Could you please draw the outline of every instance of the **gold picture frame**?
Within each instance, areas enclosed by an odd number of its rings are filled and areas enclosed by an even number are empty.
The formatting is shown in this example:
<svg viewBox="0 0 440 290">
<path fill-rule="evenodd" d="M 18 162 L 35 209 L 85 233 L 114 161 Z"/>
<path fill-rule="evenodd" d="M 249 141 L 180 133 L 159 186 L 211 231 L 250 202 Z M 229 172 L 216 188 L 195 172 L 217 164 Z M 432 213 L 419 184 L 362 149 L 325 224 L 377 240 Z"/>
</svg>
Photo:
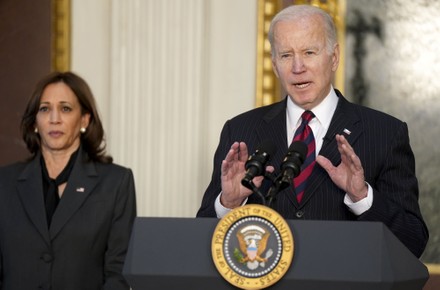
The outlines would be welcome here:
<svg viewBox="0 0 440 290">
<path fill-rule="evenodd" d="M 70 69 L 70 60 L 71 38 L 71 0 L 52 0 L 51 3 L 52 25 L 51 30 L 51 67 L 52 71 L 66 71 Z"/>
</svg>

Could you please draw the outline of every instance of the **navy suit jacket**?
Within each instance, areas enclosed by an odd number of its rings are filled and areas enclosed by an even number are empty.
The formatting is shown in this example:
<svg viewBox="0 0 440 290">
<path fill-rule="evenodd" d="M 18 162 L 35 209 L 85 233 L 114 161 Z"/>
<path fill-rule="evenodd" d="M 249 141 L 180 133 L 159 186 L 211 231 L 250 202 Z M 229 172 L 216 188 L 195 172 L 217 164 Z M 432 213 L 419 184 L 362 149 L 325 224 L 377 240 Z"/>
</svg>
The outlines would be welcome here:
<svg viewBox="0 0 440 290">
<path fill-rule="evenodd" d="M 0 169 L 0 290 L 56 289 L 71 290 L 130 289 L 122 274 L 122 268 L 136 211 L 134 180 L 131 170 L 114 164 L 87 162 L 81 149 L 49 228 L 47 225 L 43 192 L 42 176 L 39 155 L 28 163 L 18 163 Z"/>
<path fill-rule="evenodd" d="M 319 154 L 325 156 L 336 166 L 341 162 L 335 138 L 335 134 L 343 134 L 359 157 L 364 168 L 366 181 L 373 187 L 373 206 L 359 217 L 351 213 L 343 201 L 345 193 L 334 184 L 324 169 L 316 164 L 310 177 L 301 204 L 297 202 L 293 188 L 290 187 L 278 193 L 272 207 L 287 219 L 381 221 L 418 257 L 422 254 L 428 239 L 428 231 L 421 214 L 418 202 L 418 184 L 415 174 L 415 159 L 409 143 L 408 129 L 406 123 L 384 113 L 348 102 L 337 90 L 336 92 L 339 98 L 338 104 Z M 274 165 L 277 173 L 287 150 L 286 109 L 287 103 L 286 99 L 280 102 L 246 112 L 226 122 L 221 133 L 220 141 L 214 157 L 214 168 L 211 181 L 205 193 L 197 217 L 216 217 L 214 203 L 221 190 L 221 163 L 234 141 L 241 141 L 247 144 L 249 152 L 253 153 L 262 141 L 269 139 L 276 145 L 277 151 L 267 165 Z M 253 194 L 248 198 L 248 203 L 261 203 L 260 196 Z M 262 186 L 262 192 L 270 186 L 267 179 Z M 348 129 L 351 133 L 344 133 L 344 129 Z"/>
</svg>

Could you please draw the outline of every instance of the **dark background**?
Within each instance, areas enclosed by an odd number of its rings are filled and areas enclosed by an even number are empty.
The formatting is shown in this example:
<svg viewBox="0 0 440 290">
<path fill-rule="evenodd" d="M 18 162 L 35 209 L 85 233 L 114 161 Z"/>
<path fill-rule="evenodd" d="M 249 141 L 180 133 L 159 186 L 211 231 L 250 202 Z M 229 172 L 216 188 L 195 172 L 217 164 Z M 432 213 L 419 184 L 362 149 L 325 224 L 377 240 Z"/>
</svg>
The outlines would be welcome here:
<svg viewBox="0 0 440 290">
<path fill-rule="evenodd" d="M 22 139 L 19 128 L 22 115 L 27 101 L 37 81 L 51 71 L 51 0 L 0 0 L 0 166 L 20 160 L 24 160 L 29 154 Z"/>
</svg>

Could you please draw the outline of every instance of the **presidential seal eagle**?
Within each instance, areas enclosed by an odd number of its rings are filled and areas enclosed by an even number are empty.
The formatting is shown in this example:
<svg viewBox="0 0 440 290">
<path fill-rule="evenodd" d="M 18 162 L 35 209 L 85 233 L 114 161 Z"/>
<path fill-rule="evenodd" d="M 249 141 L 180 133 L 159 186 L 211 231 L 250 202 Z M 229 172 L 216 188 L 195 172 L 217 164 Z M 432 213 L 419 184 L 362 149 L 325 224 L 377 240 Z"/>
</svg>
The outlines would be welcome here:
<svg viewBox="0 0 440 290">
<path fill-rule="evenodd" d="M 262 256 L 266 249 L 268 240 L 270 235 L 269 233 L 260 228 L 255 232 L 255 228 L 250 231 L 245 229 L 241 231 L 236 234 L 239 244 L 240 251 L 244 255 L 239 258 L 239 263 L 246 263 L 248 268 L 252 270 L 256 269 L 259 265 L 264 267 L 266 261 L 271 255 L 272 251 L 270 249 L 264 258 Z"/>
</svg>

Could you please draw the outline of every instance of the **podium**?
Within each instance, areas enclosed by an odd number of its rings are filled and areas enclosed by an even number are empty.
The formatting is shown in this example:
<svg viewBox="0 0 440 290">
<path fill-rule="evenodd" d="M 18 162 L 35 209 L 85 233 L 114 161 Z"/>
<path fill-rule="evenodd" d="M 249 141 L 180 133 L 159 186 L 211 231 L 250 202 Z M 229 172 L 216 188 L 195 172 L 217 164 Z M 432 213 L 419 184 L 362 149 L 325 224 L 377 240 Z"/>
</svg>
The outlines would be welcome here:
<svg viewBox="0 0 440 290">
<path fill-rule="evenodd" d="M 429 277 L 428 270 L 390 231 L 386 226 L 378 222 L 326 221 L 297 221 L 287 220 L 294 238 L 295 248 L 292 264 L 283 278 L 268 289 L 321 290 L 331 289 L 340 290 L 367 290 L 376 289 L 421 290 Z M 135 221 L 123 273 L 133 290 L 160 289 L 185 289 L 198 290 L 237 289 L 219 275 L 211 256 L 211 245 L 212 235 L 219 220 L 214 218 L 154 218 L 138 217 Z"/>
</svg>

